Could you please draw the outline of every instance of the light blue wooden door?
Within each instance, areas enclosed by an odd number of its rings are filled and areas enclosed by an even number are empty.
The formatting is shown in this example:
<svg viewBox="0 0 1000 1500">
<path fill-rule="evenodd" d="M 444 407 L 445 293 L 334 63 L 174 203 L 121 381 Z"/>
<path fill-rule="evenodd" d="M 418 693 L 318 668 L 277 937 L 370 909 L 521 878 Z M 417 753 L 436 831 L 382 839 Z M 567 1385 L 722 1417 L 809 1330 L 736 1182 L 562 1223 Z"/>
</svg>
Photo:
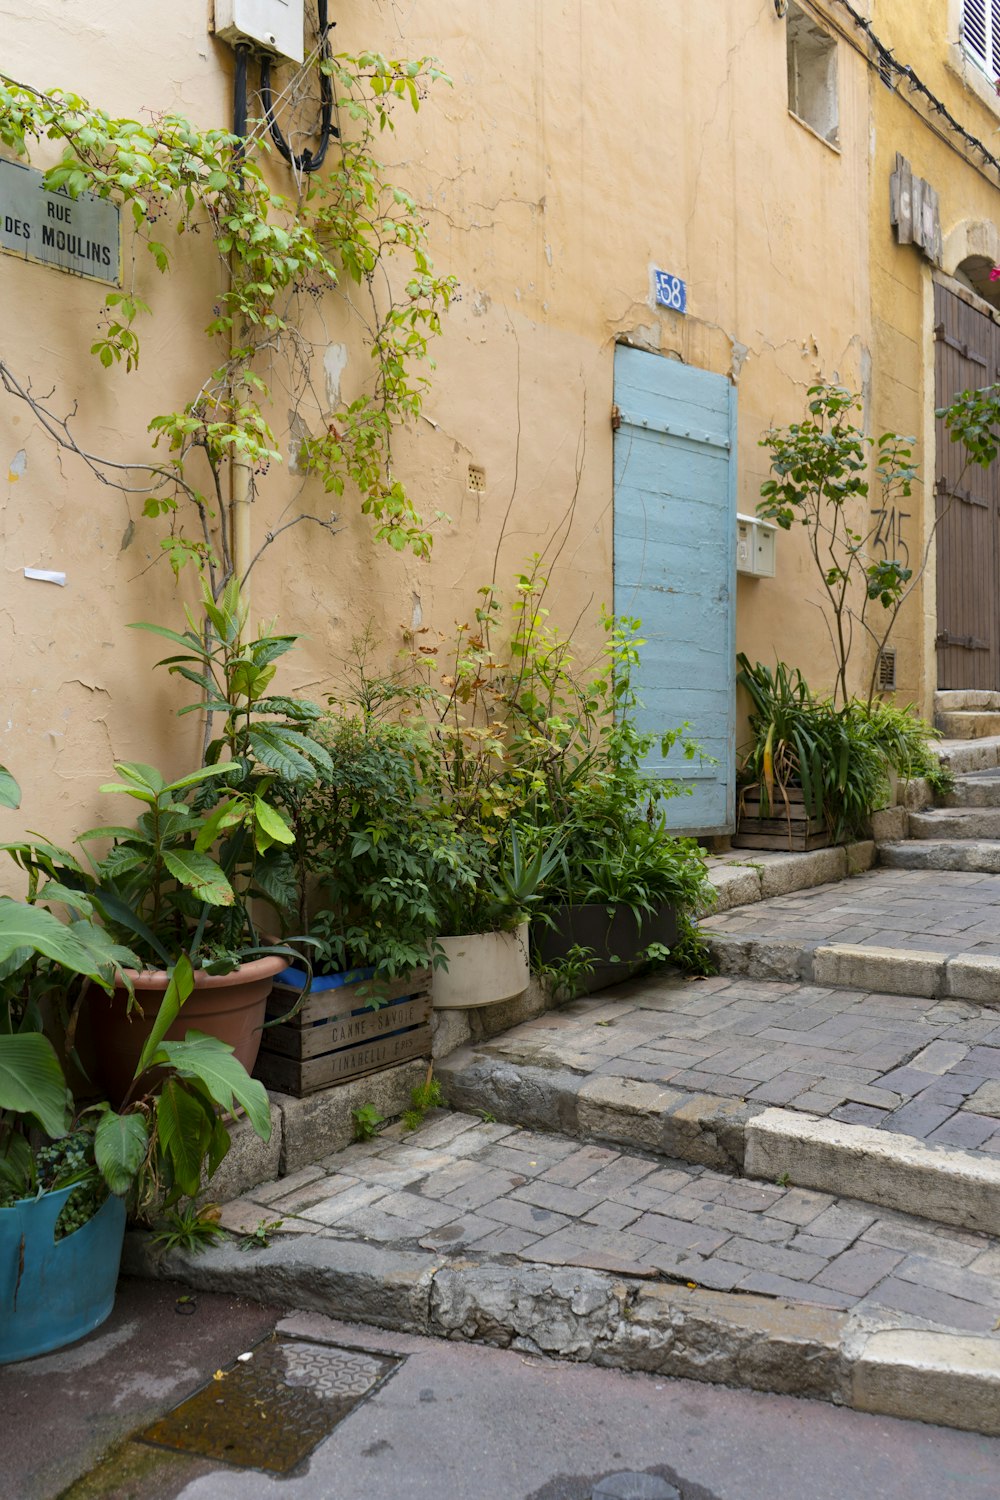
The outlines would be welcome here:
<svg viewBox="0 0 1000 1500">
<path fill-rule="evenodd" d="M 647 764 L 650 774 L 680 780 L 691 792 L 668 803 L 668 820 L 675 829 L 701 833 L 728 832 L 734 828 L 735 764 L 735 482 L 736 392 L 725 377 L 619 344 L 615 356 L 615 400 L 620 420 L 614 443 L 614 613 L 641 618 L 644 638 L 637 687 L 643 703 L 640 726 L 658 733 L 688 721 L 691 734 L 716 762 L 687 761 L 676 746 L 664 761 L 658 747 Z"/>
</svg>

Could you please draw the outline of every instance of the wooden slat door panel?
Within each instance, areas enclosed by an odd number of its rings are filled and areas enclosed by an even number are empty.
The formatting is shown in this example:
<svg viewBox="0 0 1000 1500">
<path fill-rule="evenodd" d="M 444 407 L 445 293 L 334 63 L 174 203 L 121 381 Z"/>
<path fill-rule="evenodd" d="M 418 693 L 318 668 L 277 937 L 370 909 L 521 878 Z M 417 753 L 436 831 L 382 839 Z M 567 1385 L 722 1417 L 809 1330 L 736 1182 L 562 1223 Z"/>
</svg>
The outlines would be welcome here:
<svg viewBox="0 0 1000 1500">
<path fill-rule="evenodd" d="M 939 689 L 1000 689 L 1000 473 L 966 465 L 963 446 L 952 442 L 942 419 L 937 422 L 936 504 L 937 655 Z M 935 386 L 937 407 L 946 407 L 958 392 L 993 384 L 1000 369 L 1000 327 L 943 286 L 935 285 Z"/>
<path fill-rule="evenodd" d="M 726 378 L 620 344 L 615 357 L 615 399 L 621 421 L 615 437 L 614 604 L 616 614 L 641 618 L 644 640 L 637 686 L 642 703 L 640 727 L 659 733 L 685 722 L 715 763 L 689 761 L 675 748 L 664 762 L 657 749 L 647 764 L 651 775 L 680 779 L 691 791 L 667 805 L 671 826 L 692 833 L 728 832 L 734 827 L 735 741 L 735 390 Z"/>
</svg>

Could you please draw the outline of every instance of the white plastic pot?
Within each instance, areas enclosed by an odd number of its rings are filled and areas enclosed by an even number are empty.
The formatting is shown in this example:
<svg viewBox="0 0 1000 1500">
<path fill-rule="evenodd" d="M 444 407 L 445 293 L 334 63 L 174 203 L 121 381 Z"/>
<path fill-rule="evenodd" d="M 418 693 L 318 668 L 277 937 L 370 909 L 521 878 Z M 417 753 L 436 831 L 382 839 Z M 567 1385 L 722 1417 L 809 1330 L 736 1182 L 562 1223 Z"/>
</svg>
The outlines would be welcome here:
<svg viewBox="0 0 1000 1500">
<path fill-rule="evenodd" d="M 447 958 L 448 968 L 436 967 L 433 976 L 433 1004 L 435 1008 L 470 1008 L 497 1003 L 522 994 L 529 984 L 528 923 L 523 923 L 515 930 L 439 938 L 439 943 Z"/>
</svg>

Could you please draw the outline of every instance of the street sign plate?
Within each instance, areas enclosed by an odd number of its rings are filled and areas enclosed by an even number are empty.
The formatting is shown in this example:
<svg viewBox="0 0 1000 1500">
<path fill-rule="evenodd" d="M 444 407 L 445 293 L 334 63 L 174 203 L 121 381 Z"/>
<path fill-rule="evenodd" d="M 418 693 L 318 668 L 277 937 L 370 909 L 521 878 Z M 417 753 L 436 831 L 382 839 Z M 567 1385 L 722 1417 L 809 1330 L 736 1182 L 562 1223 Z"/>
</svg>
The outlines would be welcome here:
<svg viewBox="0 0 1000 1500">
<path fill-rule="evenodd" d="M 0 159 L 0 250 L 40 264 L 51 265 L 112 286 L 121 284 L 120 213 L 117 205 L 88 192 L 75 199 L 62 189 L 51 191 L 45 187 L 43 171 L 6 159 Z"/>
</svg>

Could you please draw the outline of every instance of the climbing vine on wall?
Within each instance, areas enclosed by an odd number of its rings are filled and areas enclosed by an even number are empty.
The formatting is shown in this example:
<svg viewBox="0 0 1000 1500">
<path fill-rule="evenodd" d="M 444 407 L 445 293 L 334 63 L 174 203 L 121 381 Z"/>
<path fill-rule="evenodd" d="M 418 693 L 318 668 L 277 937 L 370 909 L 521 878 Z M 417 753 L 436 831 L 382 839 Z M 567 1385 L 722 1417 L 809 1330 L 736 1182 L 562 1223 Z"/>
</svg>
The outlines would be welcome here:
<svg viewBox="0 0 1000 1500">
<path fill-rule="evenodd" d="M 169 113 L 141 121 L 114 117 L 68 91 L 41 92 L 0 76 L 0 143 L 25 158 L 40 140 L 62 144 L 62 159 L 46 171 L 46 186 L 77 196 L 86 191 L 118 203 L 131 217 L 135 238 L 162 274 L 170 273 L 177 254 L 177 236 L 212 236 L 221 272 L 207 289 L 204 327 L 213 352 L 196 391 L 181 409 L 156 415 L 150 424 L 154 453 L 147 465 L 88 454 L 76 439 L 71 417 L 59 414 L 0 356 L 0 378 L 8 392 L 29 402 L 52 439 L 84 460 L 97 477 L 141 501 L 145 515 L 166 521 L 162 546 L 176 571 L 192 560 L 205 574 L 216 596 L 241 564 L 233 549 L 232 470 L 241 468 L 250 501 L 271 464 L 283 461 L 274 429 L 274 394 L 289 398 L 293 470 L 329 495 L 354 497 L 374 524 L 374 535 L 397 550 L 428 555 L 431 531 L 393 467 L 393 437 L 400 424 L 418 415 L 428 382 L 431 344 L 454 289 L 453 278 L 436 273 L 428 253 L 426 223 L 410 191 L 390 182 L 374 148 L 400 102 L 418 109 L 428 84 L 445 78 L 431 59 L 391 60 L 370 52 L 324 58 L 317 63 L 331 78 L 342 135 L 328 170 L 297 178 L 279 163 L 269 165 L 266 127 L 252 124 L 246 140 Z M 363 393 L 328 410 L 314 383 L 315 349 L 308 331 L 329 296 L 349 298 L 353 324 L 361 323 L 373 365 Z M 138 295 L 135 255 L 130 286 L 109 292 L 90 351 L 102 367 L 140 365 L 144 324 L 156 309 Z M 280 532 L 305 520 L 334 531 L 336 518 L 295 510 L 269 531 L 246 571 Z M 291 191 L 278 193 L 271 183 L 286 175 Z"/>
</svg>

